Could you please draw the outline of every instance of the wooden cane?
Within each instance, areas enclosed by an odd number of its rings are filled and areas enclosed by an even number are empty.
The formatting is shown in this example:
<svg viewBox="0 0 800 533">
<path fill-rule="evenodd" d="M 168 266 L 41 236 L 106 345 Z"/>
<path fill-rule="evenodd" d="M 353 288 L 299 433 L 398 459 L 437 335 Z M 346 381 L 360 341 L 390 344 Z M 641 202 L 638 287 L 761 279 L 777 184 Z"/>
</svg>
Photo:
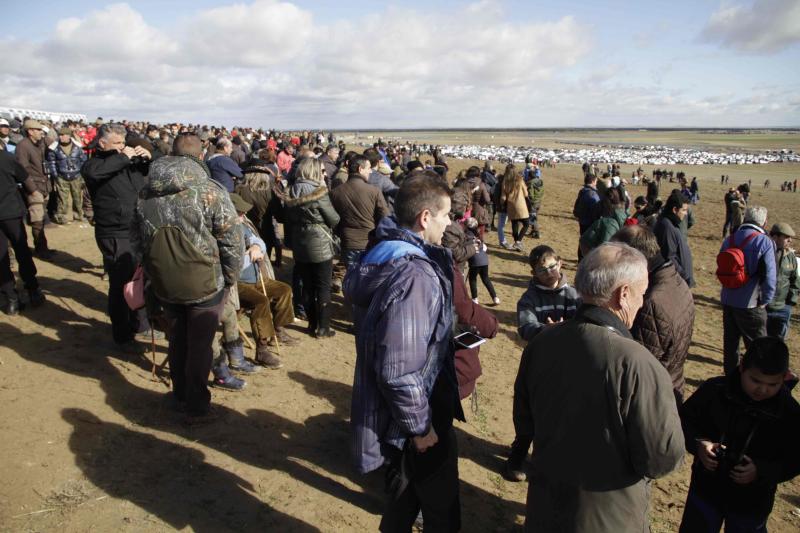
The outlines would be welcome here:
<svg viewBox="0 0 800 533">
<path fill-rule="evenodd" d="M 269 300 L 265 286 L 265 284 L 261 270 L 260 265 L 257 269 L 258 276 L 264 296 Z M 276 351 L 280 356 L 280 347 L 278 338 L 277 331 L 273 337 L 275 344 Z"/>
<path fill-rule="evenodd" d="M 151 324 L 151 346 L 152 364 L 151 373 L 153 378 L 157 378 L 156 373 L 156 351 L 155 336 L 154 329 Z"/>
<path fill-rule="evenodd" d="M 238 319 L 237 321 L 237 325 L 240 336 L 243 341 L 247 346 L 247 347 L 251 349 L 255 349 L 255 346 L 254 346 L 249 338 L 246 334 L 242 327 L 238 322 Z"/>
</svg>

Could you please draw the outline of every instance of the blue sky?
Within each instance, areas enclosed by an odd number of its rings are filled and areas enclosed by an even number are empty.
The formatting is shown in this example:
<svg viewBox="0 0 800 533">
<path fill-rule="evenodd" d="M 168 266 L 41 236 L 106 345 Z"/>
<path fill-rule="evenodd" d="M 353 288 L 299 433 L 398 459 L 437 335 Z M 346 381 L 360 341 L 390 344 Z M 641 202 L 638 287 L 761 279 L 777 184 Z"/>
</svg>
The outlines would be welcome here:
<svg viewBox="0 0 800 533">
<path fill-rule="evenodd" d="M 800 126 L 800 0 L 597 1 L 527 2 L 510 0 L 373 2 L 256 0 L 227 3 L 223 0 L 107 2 L 74 1 L 60 2 L 14 3 L 3 7 L 6 32 L 0 42 L 6 53 L 0 79 L 0 105 L 162 121 L 178 120 L 288 128 L 660 126 L 733 127 Z"/>
</svg>

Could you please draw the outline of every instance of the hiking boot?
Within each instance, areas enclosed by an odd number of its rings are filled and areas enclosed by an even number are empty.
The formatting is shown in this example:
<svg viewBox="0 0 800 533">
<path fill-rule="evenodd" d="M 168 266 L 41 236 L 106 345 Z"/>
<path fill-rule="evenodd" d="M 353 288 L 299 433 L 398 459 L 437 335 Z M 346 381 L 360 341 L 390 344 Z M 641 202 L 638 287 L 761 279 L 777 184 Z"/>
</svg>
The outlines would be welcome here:
<svg viewBox="0 0 800 533">
<path fill-rule="evenodd" d="M 335 336 L 336 331 L 328 327 L 326 328 L 319 328 L 315 330 L 314 335 L 317 338 L 327 338 Z"/>
<path fill-rule="evenodd" d="M 212 382 L 213 386 L 224 389 L 234 391 L 242 390 L 246 385 L 245 381 L 232 375 L 227 365 L 223 361 L 211 368 L 214 376 Z"/>
<path fill-rule="evenodd" d="M 267 345 L 262 345 L 257 347 L 256 354 L 256 362 L 261 365 L 269 369 L 280 369 L 283 365 L 280 359 L 272 353 Z"/>
<path fill-rule="evenodd" d="M 527 480 L 527 475 L 523 468 L 523 463 L 509 458 L 504 465 L 503 474 L 504 478 L 512 482 L 522 482 Z"/>
<path fill-rule="evenodd" d="M 40 288 L 35 288 L 37 289 L 32 289 L 28 290 L 29 301 L 32 307 L 38 307 L 44 304 L 46 300 L 45 296 L 42 292 Z"/>
<path fill-rule="evenodd" d="M 259 367 L 250 362 L 245 359 L 243 344 L 241 337 L 229 343 L 222 343 L 222 350 L 227 354 L 228 360 L 229 368 L 235 371 L 245 373 L 255 373 L 259 371 Z"/>
</svg>

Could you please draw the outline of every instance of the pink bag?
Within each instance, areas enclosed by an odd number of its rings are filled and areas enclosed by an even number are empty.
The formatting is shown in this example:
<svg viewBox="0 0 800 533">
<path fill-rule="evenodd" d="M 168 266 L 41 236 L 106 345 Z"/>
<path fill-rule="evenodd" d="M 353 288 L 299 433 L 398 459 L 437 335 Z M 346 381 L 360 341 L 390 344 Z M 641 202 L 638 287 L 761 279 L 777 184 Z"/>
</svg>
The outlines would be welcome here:
<svg viewBox="0 0 800 533">
<path fill-rule="evenodd" d="M 124 285 L 123 294 L 126 302 L 130 309 L 135 311 L 144 307 L 145 305 L 144 282 L 144 272 L 142 266 L 138 265 L 131 280 Z"/>
</svg>

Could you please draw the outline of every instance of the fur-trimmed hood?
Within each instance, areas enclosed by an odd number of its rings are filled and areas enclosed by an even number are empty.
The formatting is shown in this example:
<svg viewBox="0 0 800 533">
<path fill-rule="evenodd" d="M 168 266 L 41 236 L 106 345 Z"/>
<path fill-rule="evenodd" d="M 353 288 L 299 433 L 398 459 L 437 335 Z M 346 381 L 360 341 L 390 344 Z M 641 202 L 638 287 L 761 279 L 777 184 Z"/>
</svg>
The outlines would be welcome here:
<svg viewBox="0 0 800 533">
<path fill-rule="evenodd" d="M 285 201 L 285 207 L 294 207 L 320 200 L 328 194 L 328 189 L 323 185 L 307 180 L 297 180 L 292 186 L 290 190 L 290 198 Z"/>
</svg>

